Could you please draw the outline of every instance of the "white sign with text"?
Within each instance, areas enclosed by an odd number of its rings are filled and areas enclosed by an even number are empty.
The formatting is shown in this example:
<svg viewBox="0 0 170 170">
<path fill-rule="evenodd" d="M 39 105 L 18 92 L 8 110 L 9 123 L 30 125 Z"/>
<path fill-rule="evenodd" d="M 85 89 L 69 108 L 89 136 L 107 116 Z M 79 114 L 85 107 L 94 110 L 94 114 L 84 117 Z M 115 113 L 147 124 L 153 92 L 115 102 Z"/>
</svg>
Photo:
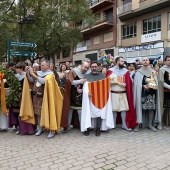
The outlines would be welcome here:
<svg viewBox="0 0 170 170">
<path fill-rule="evenodd" d="M 161 40 L 161 30 L 160 32 L 156 32 L 147 34 L 141 35 L 141 43 L 149 42 Z"/>
</svg>

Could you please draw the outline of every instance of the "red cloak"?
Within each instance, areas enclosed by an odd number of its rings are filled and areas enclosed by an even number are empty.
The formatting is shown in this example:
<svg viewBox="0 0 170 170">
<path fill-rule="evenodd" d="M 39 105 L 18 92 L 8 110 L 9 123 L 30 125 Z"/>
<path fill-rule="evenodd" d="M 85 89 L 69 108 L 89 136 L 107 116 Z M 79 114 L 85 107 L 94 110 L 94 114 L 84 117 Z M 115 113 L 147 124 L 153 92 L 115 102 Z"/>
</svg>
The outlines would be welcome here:
<svg viewBox="0 0 170 170">
<path fill-rule="evenodd" d="M 129 108 L 128 112 L 127 110 L 126 113 L 126 124 L 128 128 L 133 128 L 137 126 L 136 118 L 136 114 L 133 102 L 132 86 L 132 83 L 129 72 L 128 71 L 123 75 L 125 76 L 126 88 L 127 93 L 127 97 Z M 111 70 L 107 70 L 109 71 L 107 72 L 106 77 L 109 77 L 113 72 Z"/>
</svg>

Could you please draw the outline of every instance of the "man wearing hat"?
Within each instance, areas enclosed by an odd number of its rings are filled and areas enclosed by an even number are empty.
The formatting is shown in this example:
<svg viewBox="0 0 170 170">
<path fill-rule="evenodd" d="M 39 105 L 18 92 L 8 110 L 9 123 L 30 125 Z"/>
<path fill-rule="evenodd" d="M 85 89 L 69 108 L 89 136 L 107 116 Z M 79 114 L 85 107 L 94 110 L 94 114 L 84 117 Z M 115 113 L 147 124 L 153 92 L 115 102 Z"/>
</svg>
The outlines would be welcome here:
<svg viewBox="0 0 170 170">
<path fill-rule="evenodd" d="M 137 58 L 135 60 L 135 65 L 140 65 L 140 60 L 141 59 Z"/>
</svg>

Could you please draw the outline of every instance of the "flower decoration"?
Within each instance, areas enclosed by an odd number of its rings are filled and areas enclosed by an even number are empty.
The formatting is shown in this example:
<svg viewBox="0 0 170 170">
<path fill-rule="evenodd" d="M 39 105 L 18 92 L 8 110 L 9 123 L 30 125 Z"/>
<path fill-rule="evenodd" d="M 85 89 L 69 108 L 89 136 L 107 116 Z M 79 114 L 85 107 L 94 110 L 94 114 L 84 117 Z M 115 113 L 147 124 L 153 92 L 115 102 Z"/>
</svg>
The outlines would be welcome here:
<svg viewBox="0 0 170 170">
<path fill-rule="evenodd" d="M 99 61 L 104 64 L 108 65 L 114 61 L 114 57 L 110 54 L 107 55 L 105 52 L 106 51 L 101 51 L 99 54 L 99 59 L 100 57 Z"/>
</svg>

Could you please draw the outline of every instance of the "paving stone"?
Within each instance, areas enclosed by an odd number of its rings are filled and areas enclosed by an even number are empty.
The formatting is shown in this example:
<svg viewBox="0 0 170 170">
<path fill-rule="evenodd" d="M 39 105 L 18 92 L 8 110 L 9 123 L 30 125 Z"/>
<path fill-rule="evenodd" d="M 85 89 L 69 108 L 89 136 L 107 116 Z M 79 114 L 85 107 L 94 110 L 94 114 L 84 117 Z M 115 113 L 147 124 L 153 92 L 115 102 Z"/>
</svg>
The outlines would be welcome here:
<svg viewBox="0 0 170 170">
<path fill-rule="evenodd" d="M 101 162 L 102 163 L 98 163 L 92 166 L 96 169 L 99 168 L 100 168 L 106 165 L 105 163 Z"/>
<path fill-rule="evenodd" d="M 111 170 L 115 168 L 117 166 L 114 164 L 111 164 L 101 167 L 105 170 Z"/>
<path fill-rule="evenodd" d="M 37 137 L 33 135 L 15 135 L 15 132 L 11 131 L 4 133 L 0 133 L 0 170 L 9 170 L 13 169 L 20 170 L 73 170 L 121 170 L 170 170 L 170 147 L 169 143 L 170 139 L 170 129 L 164 129 L 155 133 L 152 132 L 147 129 L 142 129 L 137 133 L 132 132 L 130 133 L 121 129 L 122 128 L 118 124 L 117 128 L 106 133 L 102 131 L 102 135 L 98 138 L 96 138 L 93 130 L 87 138 L 77 129 L 72 129 L 69 133 L 61 134 L 63 133 L 58 134 L 52 139 L 49 140 L 45 137 L 49 134 L 45 131 L 41 136 Z"/>
</svg>

